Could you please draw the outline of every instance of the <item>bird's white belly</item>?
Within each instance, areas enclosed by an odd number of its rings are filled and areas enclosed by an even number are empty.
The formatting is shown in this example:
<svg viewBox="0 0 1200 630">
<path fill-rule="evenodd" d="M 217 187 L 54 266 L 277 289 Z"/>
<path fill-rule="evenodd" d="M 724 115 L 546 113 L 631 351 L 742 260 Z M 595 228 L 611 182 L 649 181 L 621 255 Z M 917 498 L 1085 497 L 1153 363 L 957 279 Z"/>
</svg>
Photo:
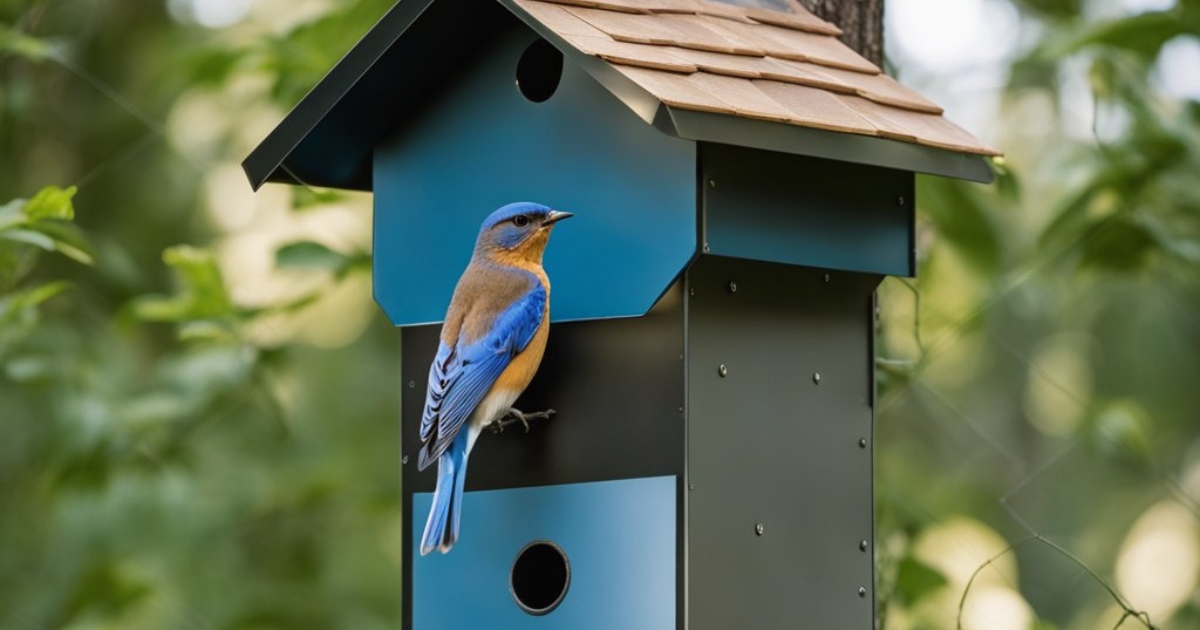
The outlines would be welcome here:
<svg viewBox="0 0 1200 630">
<path fill-rule="evenodd" d="M 510 409 L 521 392 L 516 390 L 502 389 L 493 389 L 480 403 L 472 415 L 468 424 L 468 437 L 467 452 L 469 453 L 483 428 L 502 416 Z"/>
</svg>

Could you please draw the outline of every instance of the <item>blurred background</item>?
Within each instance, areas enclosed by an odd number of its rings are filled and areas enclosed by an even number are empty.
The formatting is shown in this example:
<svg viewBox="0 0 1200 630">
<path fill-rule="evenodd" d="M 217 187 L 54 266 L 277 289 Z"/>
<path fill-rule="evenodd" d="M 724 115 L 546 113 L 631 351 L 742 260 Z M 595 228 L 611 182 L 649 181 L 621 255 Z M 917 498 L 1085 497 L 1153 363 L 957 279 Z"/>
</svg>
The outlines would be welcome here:
<svg viewBox="0 0 1200 630">
<path fill-rule="evenodd" d="M 370 300 L 370 197 L 272 184 L 254 195 L 240 171 L 239 161 L 392 4 L 390 0 L 0 0 L 0 629 L 391 629 L 399 624 L 400 529 L 396 334 Z M 1006 152 L 992 187 L 918 178 L 920 276 L 886 280 L 880 290 L 876 468 L 878 616 L 884 630 L 1200 628 L 1200 78 L 1200 0 L 887 0 L 885 37 L 890 72 L 946 107 L 950 117 Z"/>
</svg>

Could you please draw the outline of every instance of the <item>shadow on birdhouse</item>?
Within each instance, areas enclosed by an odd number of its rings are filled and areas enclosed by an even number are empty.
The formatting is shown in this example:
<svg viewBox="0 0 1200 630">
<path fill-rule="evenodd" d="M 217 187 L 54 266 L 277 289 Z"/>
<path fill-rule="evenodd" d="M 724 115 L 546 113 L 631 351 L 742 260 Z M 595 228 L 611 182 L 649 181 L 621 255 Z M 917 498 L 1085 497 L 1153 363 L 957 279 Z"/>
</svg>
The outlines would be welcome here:
<svg viewBox="0 0 1200 630">
<path fill-rule="evenodd" d="M 895 82 L 835 39 L 840 31 L 791 0 L 404 0 L 388 13 L 244 162 L 254 187 L 269 181 L 374 191 L 374 296 L 401 336 L 405 628 L 793 628 L 872 628 L 872 465 L 874 289 L 884 275 L 914 275 L 914 172 L 989 182 L 991 149 L 943 117 L 937 105 Z M 460 540 L 450 554 L 421 557 L 416 550 L 436 475 L 415 472 L 425 380 L 455 281 L 467 263 L 479 221 L 493 209 L 523 199 L 576 213 L 570 227 L 557 232 L 543 264 L 553 283 L 552 330 L 542 369 L 517 406 L 560 412 L 552 422 L 483 437 L 471 460 Z"/>
</svg>

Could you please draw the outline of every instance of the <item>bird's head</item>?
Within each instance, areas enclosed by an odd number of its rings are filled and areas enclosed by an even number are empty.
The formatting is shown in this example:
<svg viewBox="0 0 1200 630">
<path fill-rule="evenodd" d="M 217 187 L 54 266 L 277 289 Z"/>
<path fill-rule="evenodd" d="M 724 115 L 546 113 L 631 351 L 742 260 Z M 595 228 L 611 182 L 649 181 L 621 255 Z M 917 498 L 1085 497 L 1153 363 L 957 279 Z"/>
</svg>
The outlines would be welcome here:
<svg viewBox="0 0 1200 630">
<path fill-rule="evenodd" d="M 475 248 L 476 254 L 512 262 L 530 262 L 540 264 L 550 232 L 557 221 L 572 217 L 572 213 L 554 210 L 543 205 L 529 202 L 518 202 L 503 206 L 495 211 L 483 222 Z"/>
</svg>

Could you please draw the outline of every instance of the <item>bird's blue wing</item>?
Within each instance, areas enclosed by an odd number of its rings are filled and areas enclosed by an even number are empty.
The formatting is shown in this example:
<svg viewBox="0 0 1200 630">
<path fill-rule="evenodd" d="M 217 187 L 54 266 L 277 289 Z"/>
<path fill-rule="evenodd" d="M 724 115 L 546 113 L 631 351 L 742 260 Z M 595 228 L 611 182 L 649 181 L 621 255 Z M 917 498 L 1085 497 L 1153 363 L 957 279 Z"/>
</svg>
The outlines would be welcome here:
<svg viewBox="0 0 1200 630">
<path fill-rule="evenodd" d="M 466 421 L 516 354 L 524 350 L 536 333 L 544 315 L 547 296 L 542 284 L 535 282 L 533 288 L 498 315 L 487 334 L 469 344 L 459 343 L 452 347 L 441 343 L 430 371 L 426 400 L 420 431 L 423 447 L 420 454 L 419 469 L 423 469 L 438 458 L 450 444 Z"/>
</svg>

